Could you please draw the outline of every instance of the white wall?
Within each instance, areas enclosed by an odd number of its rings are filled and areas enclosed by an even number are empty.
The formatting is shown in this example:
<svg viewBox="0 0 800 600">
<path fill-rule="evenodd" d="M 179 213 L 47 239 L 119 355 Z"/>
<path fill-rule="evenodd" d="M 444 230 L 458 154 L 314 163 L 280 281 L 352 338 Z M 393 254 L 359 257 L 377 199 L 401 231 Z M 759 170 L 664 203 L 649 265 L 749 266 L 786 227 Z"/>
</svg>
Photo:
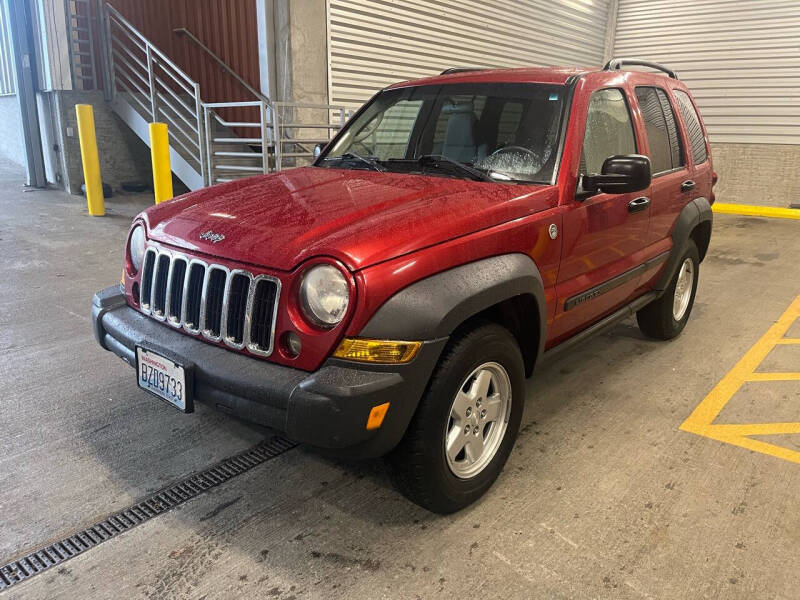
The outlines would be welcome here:
<svg viewBox="0 0 800 600">
<path fill-rule="evenodd" d="M 711 143 L 800 144 L 800 0 L 619 0 L 614 55 L 643 58 L 663 63 L 674 69 L 693 91 L 709 131 Z"/>
<path fill-rule="evenodd" d="M 496 67 L 563 65 L 595 66 L 602 63 L 610 0 L 329 0 L 329 14 L 331 102 L 356 108 L 383 87 L 395 82 L 437 74 L 446 68 L 459 66 Z"/>
<path fill-rule="evenodd" d="M 16 95 L 4 95 L 0 97 L 0 156 L 9 159 L 16 164 L 24 167 L 27 161 L 23 141 L 21 118 L 19 107 L 19 101 Z"/>
</svg>

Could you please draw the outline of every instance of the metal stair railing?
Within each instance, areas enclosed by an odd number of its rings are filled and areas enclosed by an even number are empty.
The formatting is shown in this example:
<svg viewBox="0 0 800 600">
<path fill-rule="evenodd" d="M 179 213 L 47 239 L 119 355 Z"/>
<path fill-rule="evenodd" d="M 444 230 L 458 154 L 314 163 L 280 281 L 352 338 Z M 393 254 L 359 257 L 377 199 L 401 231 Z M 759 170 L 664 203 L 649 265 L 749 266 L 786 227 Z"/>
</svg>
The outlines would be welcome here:
<svg viewBox="0 0 800 600">
<path fill-rule="evenodd" d="M 238 177 L 252 175 L 256 170 L 232 163 L 231 158 L 238 162 L 246 158 L 246 152 L 235 152 L 217 148 L 219 144 L 239 143 L 253 147 L 263 144 L 261 151 L 253 150 L 254 156 L 261 156 L 264 173 L 280 170 L 286 165 L 295 166 L 298 160 L 312 159 L 314 146 L 320 143 L 327 143 L 344 124 L 349 114 L 343 105 L 317 104 L 273 101 L 253 87 L 220 57 L 188 29 L 181 28 L 173 31 L 184 36 L 197 46 L 244 88 L 258 100 L 250 102 L 220 102 L 207 105 L 217 110 L 206 112 L 206 118 L 212 116 L 214 120 L 206 123 L 208 171 L 210 175 L 209 184 Z M 218 110 L 261 105 L 259 121 L 237 123 L 227 122 L 217 114 Z M 230 136 L 218 138 L 211 135 L 214 125 L 242 128 L 254 127 L 260 121 L 262 128 L 260 143 L 254 137 L 234 140 Z M 297 114 L 310 112 L 314 115 L 307 119 L 297 120 Z M 216 178 L 215 171 L 227 171 L 227 177 Z"/>
<path fill-rule="evenodd" d="M 208 175 L 207 186 L 261 173 L 266 174 L 272 171 L 269 152 L 271 127 L 270 118 L 270 106 L 266 100 L 213 103 L 204 103 L 204 111 L 206 150 L 206 163 L 208 167 Z M 219 109 L 247 108 L 245 107 L 259 107 L 259 121 L 227 121 L 218 114 Z M 232 128 L 255 129 L 258 137 L 240 137 L 232 133 Z"/>
<path fill-rule="evenodd" d="M 197 187 L 210 185 L 262 173 L 266 174 L 313 159 L 314 145 L 327 143 L 344 124 L 349 115 L 344 106 L 288 102 L 273 102 L 249 84 L 234 70 L 192 33 L 185 28 L 174 31 L 188 38 L 247 90 L 255 99 L 251 101 L 220 102 L 206 103 L 202 100 L 199 83 L 194 80 L 153 44 L 110 4 L 104 3 L 101 45 L 106 61 L 104 76 L 108 89 L 108 98 L 113 102 L 124 99 L 126 115 L 132 110 L 147 122 L 166 122 L 169 128 L 171 150 L 186 162 Z M 232 121 L 222 117 L 219 112 L 258 107 L 258 119 Z M 239 136 L 233 130 L 255 131 L 252 136 Z"/>
<path fill-rule="evenodd" d="M 169 57 L 156 47 L 111 5 L 106 2 L 104 11 L 105 47 L 111 87 L 111 97 L 115 98 L 122 94 L 131 106 L 148 122 L 166 122 L 170 132 L 170 143 L 175 151 L 193 167 L 205 182 L 209 180 L 206 159 L 204 112 L 200 91 L 200 85 L 175 64 Z"/>
</svg>

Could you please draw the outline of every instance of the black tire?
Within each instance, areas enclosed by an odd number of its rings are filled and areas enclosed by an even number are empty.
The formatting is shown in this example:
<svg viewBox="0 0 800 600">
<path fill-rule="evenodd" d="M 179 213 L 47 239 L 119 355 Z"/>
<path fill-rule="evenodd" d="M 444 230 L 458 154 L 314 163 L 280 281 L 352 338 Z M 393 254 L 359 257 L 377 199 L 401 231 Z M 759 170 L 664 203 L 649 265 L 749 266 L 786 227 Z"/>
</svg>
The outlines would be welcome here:
<svg viewBox="0 0 800 600">
<path fill-rule="evenodd" d="M 678 266 L 672 280 L 662 296 L 637 312 L 637 321 L 641 331 L 646 335 L 653 338 L 664 340 L 669 340 L 675 338 L 681 333 L 689 319 L 695 298 L 699 276 L 699 253 L 695 242 L 690 239 L 686 243 Z M 680 319 L 675 318 L 673 310 L 673 304 L 682 266 L 686 260 L 691 260 L 693 271 L 692 287 L 688 305 Z"/>
<path fill-rule="evenodd" d="M 410 500 L 431 511 L 443 514 L 455 512 L 474 502 L 488 490 L 500 473 L 510 454 L 519 430 L 525 398 L 525 372 L 521 351 L 513 335 L 506 329 L 496 324 L 485 322 L 455 334 L 446 347 L 415 414 L 403 439 L 398 446 L 386 459 L 395 485 Z M 478 473 L 467 479 L 457 477 L 449 465 L 445 452 L 445 435 L 453 402 L 459 390 L 473 371 L 488 363 L 496 363 L 502 366 L 508 376 L 511 393 L 506 430 L 493 457 Z"/>
</svg>

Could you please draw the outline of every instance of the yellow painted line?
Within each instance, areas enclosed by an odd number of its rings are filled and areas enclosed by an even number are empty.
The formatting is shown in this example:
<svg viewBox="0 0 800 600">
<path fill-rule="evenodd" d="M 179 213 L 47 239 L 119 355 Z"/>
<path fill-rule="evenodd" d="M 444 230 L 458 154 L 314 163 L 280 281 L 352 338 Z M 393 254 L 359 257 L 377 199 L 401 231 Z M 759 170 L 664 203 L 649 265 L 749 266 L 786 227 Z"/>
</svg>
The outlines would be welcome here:
<svg viewBox="0 0 800 600">
<path fill-rule="evenodd" d="M 746 377 L 746 381 L 751 382 L 787 381 L 800 381 L 800 373 L 794 373 L 788 372 L 784 373 L 778 372 L 756 372 L 758 373 L 753 373 Z"/>
<path fill-rule="evenodd" d="M 712 207 L 713 212 L 723 214 L 729 214 L 749 216 L 767 217 L 772 218 L 800 219 L 800 209 L 774 207 L 750 205 L 744 205 L 723 203 L 715 202 Z"/>
<path fill-rule="evenodd" d="M 722 379 L 696 408 L 679 429 L 713 439 L 794 462 L 800 463 L 800 452 L 747 437 L 753 435 L 770 435 L 800 433 L 800 422 L 792 423 L 716 424 L 714 422 L 725 406 L 746 382 L 800 381 L 800 373 L 756 373 L 755 371 L 775 346 L 786 342 L 785 333 L 800 316 L 800 296 L 798 296 L 784 313 Z"/>
</svg>

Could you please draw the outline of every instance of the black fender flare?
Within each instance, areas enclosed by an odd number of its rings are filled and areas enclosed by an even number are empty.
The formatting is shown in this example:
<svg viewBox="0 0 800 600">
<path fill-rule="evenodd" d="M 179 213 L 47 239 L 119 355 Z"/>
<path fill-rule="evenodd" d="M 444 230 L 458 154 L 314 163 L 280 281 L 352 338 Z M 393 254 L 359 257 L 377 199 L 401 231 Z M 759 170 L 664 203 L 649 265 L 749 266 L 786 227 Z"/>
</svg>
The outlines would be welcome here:
<svg viewBox="0 0 800 600">
<path fill-rule="evenodd" d="M 704 222 L 713 223 L 713 213 L 709 201 L 704 197 L 698 197 L 688 203 L 682 210 L 678 217 L 672 234 L 673 246 L 663 271 L 655 287 L 655 291 L 665 291 L 679 266 L 680 259 L 683 254 L 685 245 L 690 238 L 692 231 L 700 224 Z"/>
<path fill-rule="evenodd" d="M 544 350 L 546 321 L 546 306 L 543 280 L 537 266 L 529 256 L 521 253 L 512 253 L 487 258 L 452 268 L 418 281 L 401 290 L 387 300 L 375 313 L 360 333 L 361 337 L 379 339 L 424 340 L 440 339 L 451 335 L 458 326 L 470 318 L 493 306 L 517 296 L 529 294 L 535 298 L 538 310 L 539 332 L 537 363 Z"/>
</svg>

